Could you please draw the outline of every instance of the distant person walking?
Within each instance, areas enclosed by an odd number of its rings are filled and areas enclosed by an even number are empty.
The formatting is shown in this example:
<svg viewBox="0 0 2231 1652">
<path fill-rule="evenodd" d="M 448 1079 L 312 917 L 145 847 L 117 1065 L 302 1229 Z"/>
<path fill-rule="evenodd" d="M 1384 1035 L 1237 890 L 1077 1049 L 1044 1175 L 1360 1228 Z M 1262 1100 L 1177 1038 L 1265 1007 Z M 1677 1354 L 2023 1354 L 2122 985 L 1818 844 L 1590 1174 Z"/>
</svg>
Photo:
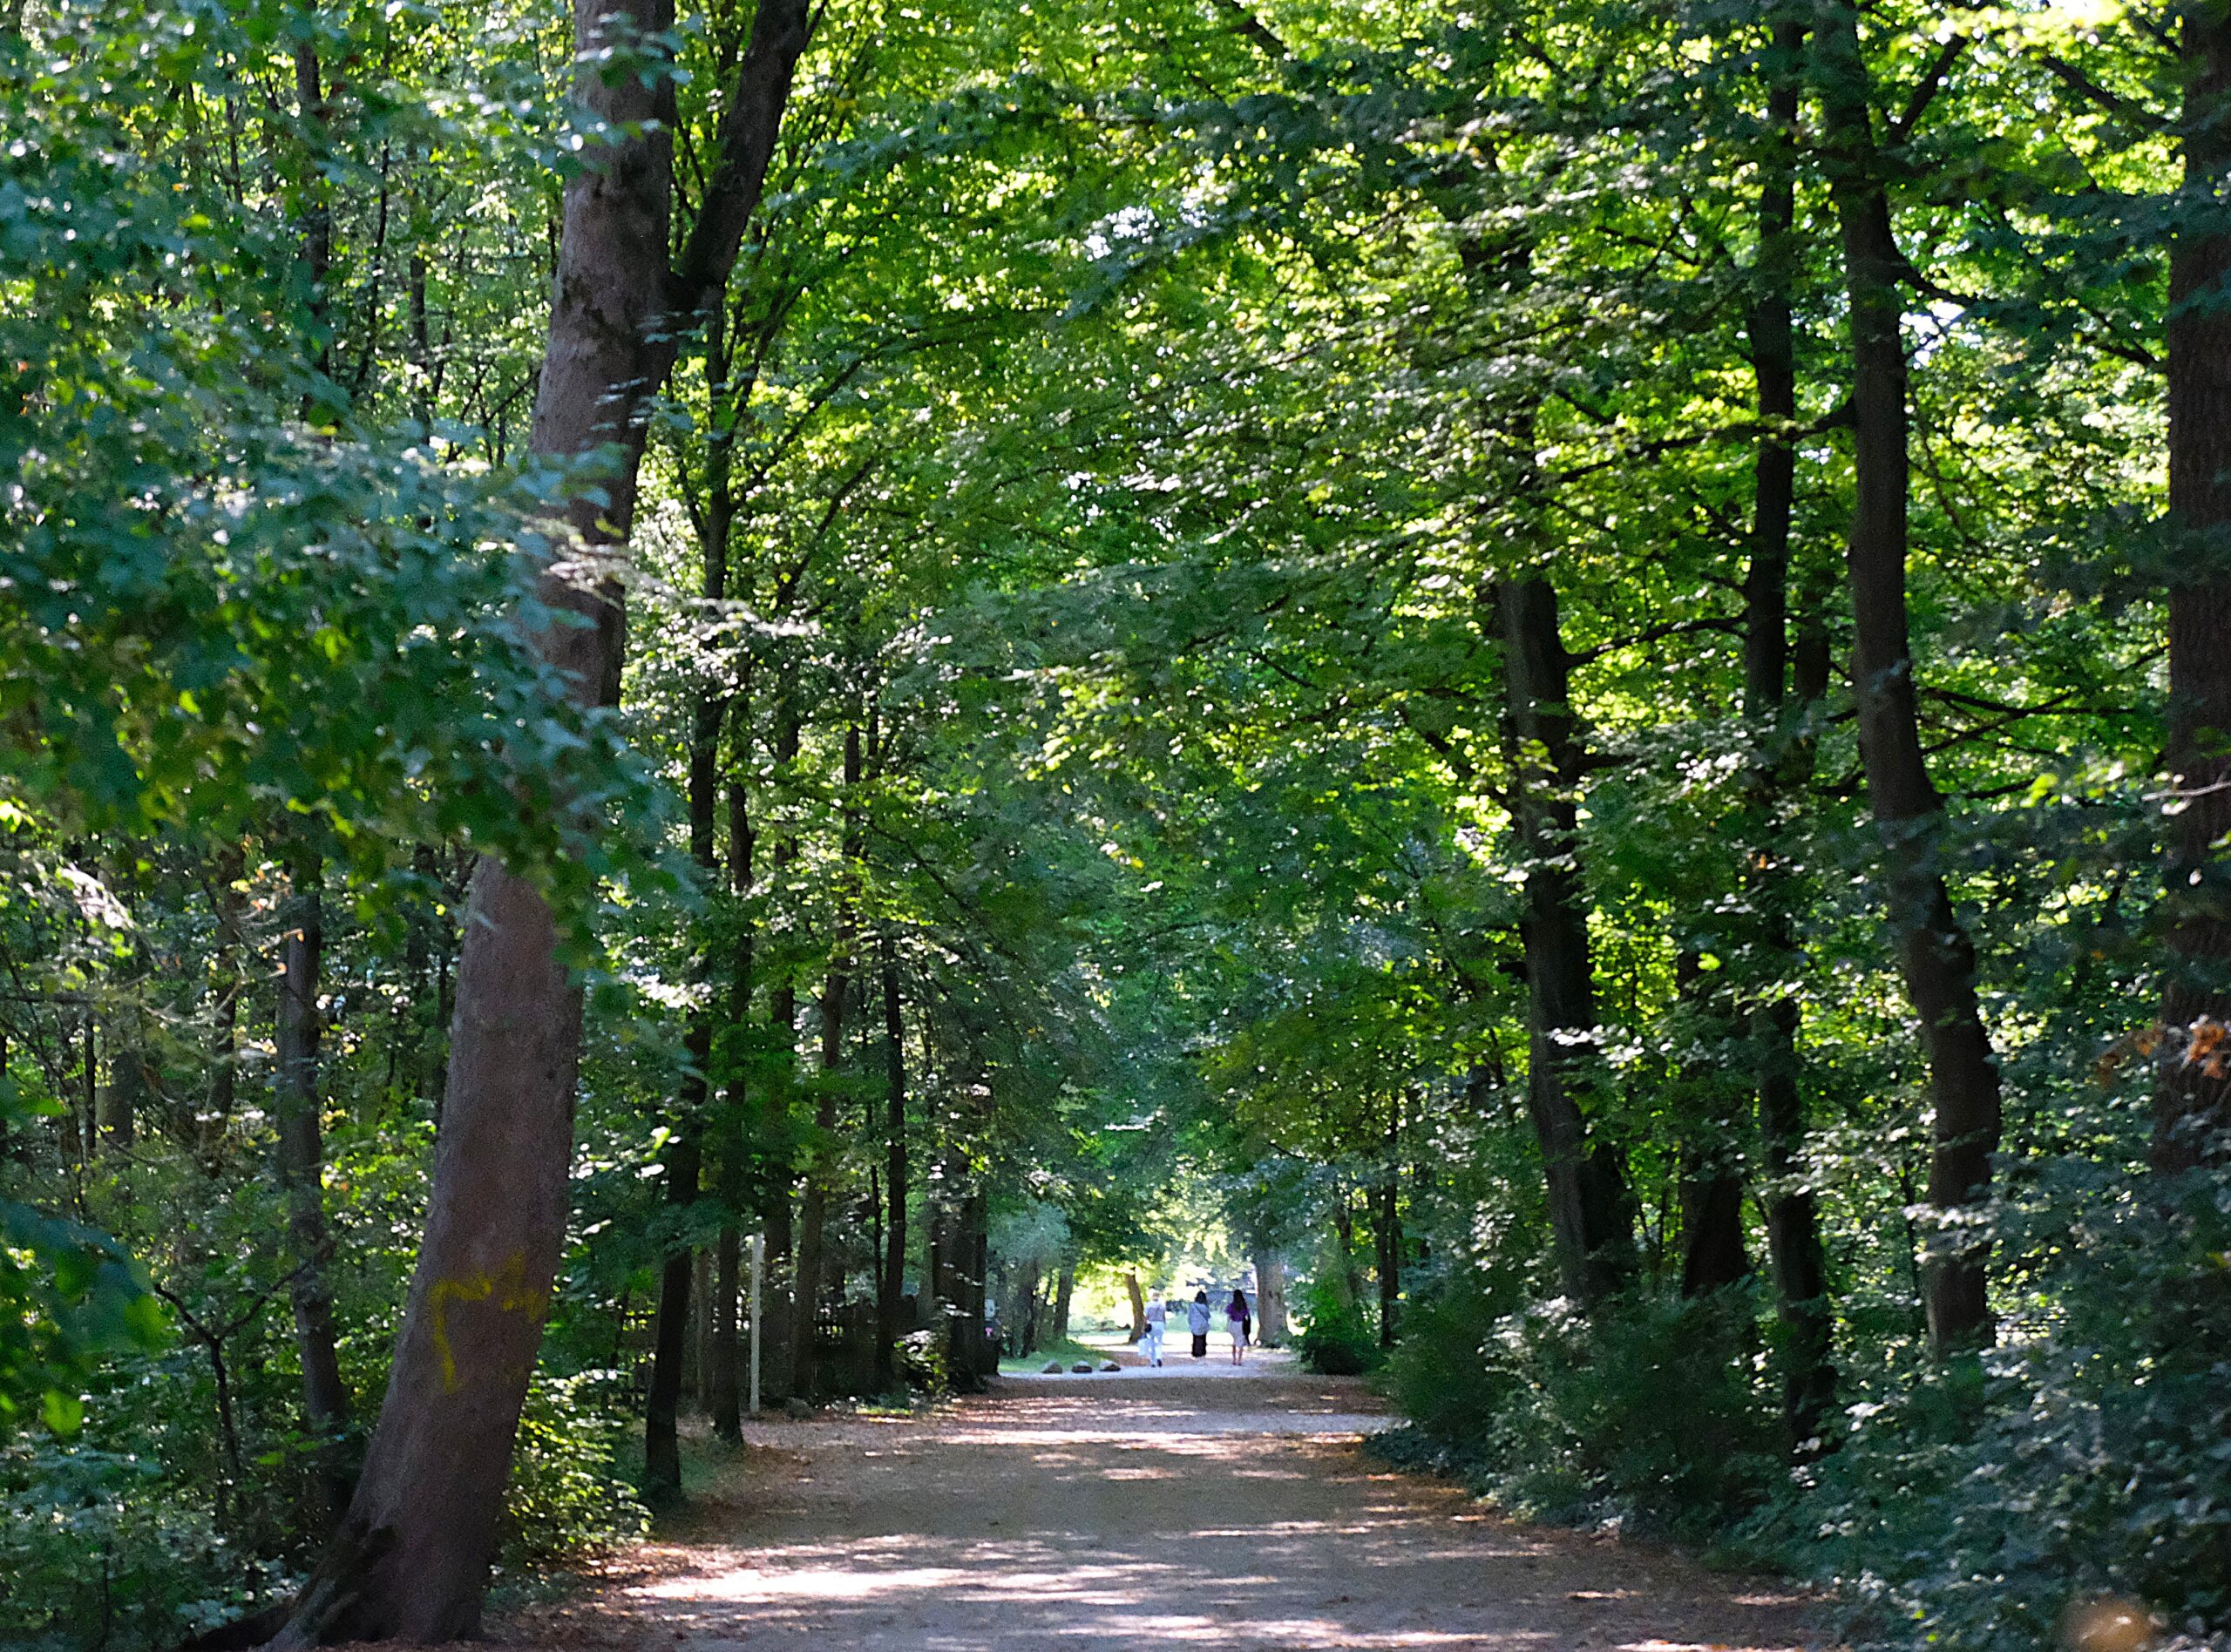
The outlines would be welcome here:
<svg viewBox="0 0 2231 1652">
<path fill-rule="evenodd" d="M 1144 1351 L 1150 1367 L 1160 1367 L 1163 1364 L 1162 1351 L 1167 1321 L 1167 1310 L 1163 1300 L 1158 1296 L 1147 1304 L 1144 1312 L 1145 1330 L 1143 1340 Z"/>
<path fill-rule="evenodd" d="M 1243 1291 L 1235 1286 L 1225 1309 L 1225 1316 L 1231 1343 L 1231 1362 L 1236 1365 L 1244 1364 L 1244 1351 L 1249 1342 L 1251 1315 L 1248 1302 Z"/>
<path fill-rule="evenodd" d="M 1204 1289 L 1198 1290 L 1188 1309 L 1188 1324 L 1191 1339 L 1191 1357 L 1197 1359 L 1205 1357 L 1207 1351 L 1207 1340 L 1211 1321 L 1210 1309 L 1207 1291 Z"/>
</svg>

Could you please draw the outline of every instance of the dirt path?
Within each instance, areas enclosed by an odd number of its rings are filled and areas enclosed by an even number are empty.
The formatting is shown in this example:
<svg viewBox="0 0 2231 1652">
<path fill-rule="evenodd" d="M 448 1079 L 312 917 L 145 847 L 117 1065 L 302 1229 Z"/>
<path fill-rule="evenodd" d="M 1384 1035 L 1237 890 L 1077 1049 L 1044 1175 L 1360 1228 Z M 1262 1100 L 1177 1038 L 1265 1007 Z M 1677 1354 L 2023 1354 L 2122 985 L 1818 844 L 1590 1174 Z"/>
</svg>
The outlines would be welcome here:
<svg viewBox="0 0 2231 1652">
<path fill-rule="evenodd" d="M 1770 1652 L 1811 1647 L 1803 1603 L 1784 1592 L 1712 1576 L 1644 1547 L 1507 1526 L 1448 1487 L 1384 1470 L 1356 1449 L 1356 1436 L 1381 1421 L 1357 1384 L 1301 1376 L 1272 1361 L 1205 1372 L 1186 1362 L 1163 1371 L 1002 1379 L 997 1394 L 917 1418 L 758 1424 L 737 1474 L 692 1523 L 702 1540 L 662 1543 L 591 1603 L 532 1615 L 508 1627 L 512 1644 L 686 1649 L 1039 1649 L 1099 1642 L 1131 1648 L 1455 1648 L 1698 1652 L 1719 1647 Z"/>
</svg>

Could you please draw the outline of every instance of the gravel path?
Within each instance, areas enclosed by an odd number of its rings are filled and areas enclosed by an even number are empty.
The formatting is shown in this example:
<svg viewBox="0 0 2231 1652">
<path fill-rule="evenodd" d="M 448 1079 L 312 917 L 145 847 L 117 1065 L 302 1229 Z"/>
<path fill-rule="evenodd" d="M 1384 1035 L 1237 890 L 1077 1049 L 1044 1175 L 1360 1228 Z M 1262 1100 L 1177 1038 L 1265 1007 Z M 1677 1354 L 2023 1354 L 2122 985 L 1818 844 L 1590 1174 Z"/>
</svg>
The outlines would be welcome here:
<svg viewBox="0 0 2231 1652">
<path fill-rule="evenodd" d="M 1265 1359 L 1245 1368 L 1000 1379 L 997 1394 L 912 1418 L 759 1423 L 732 1475 L 702 1502 L 687 1532 L 642 1551 L 593 1599 L 505 1625 L 502 1639 L 522 1645 L 760 1652 L 760 1649 L 1046 1649 L 1098 1642 L 1132 1648 L 1621 1649 L 1624 1652 L 1783 1651 L 1812 1647 L 1804 1603 L 1783 1589 L 1711 1575 L 1646 1547 L 1511 1527 L 1449 1487 L 1383 1469 L 1357 1450 L 1356 1437 L 1384 1421 L 1361 1387 Z"/>
</svg>

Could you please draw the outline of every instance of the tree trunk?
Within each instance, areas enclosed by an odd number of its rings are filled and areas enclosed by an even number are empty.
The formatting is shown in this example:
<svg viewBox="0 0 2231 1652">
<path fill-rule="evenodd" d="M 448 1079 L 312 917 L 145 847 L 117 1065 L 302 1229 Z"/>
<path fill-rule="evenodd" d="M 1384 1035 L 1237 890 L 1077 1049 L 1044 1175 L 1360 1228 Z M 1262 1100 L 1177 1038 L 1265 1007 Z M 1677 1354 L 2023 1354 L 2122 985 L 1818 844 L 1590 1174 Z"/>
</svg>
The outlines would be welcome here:
<svg viewBox="0 0 2231 1652">
<path fill-rule="evenodd" d="M 962 1233 L 966 1260 L 961 1282 L 966 1322 L 972 1332 L 968 1338 L 971 1376 L 980 1386 L 997 1372 L 997 1357 L 985 1331 L 990 1268 L 988 1240 L 988 1201 L 980 1186 L 973 1186 L 964 1203 Z"/>
<path fill-rule="evenodd" d="M 763 1397 L 770 1399 L 786 1398 L 800 1391 L 800 1371 L 796 1338 L 798 1318 L 794 1259 L 795 1240 L 792 1202 L 794 1178 L 789 1096 L 794 1076 L 797 1014 L 796 988 L 787 983 L 770 992 L 770 1023 L 785 1052 L 783 1095 L 762 1107 L 766 1173 L 762 1189 L 762 1218 L 765 1229 L 765 1272 L 763 1285 L 762 1369 Z M 786 842 L 776 844 L 777 874 L 797 846 Z"/>
<path fill-rule="evenodd" d="M 1393 1347 L 1398 1337 L 1400 1315 L 1402 1230 L 1400 1215 L 1398 1185 L 1391 1172 L 1375 1191 L 1373 1204 L 1373 1233 L 1379 1303 L 1379 1338 L 1381 1347 Z"/>
<path fill-rule="evenodd" d="M 1130 1327 L 1127 1338 L 1128 1343 L 1135 1344 L 1144 1337 L 1146 1330 L 1145 1303 L 1142 1285 L 1136 1270 L 1126 1271 L 1125 1281 L 1130 1310 Z"/>
<path fill-rule="evenodd" d="M 887 932 L 881 938 L 881 977 L 886 1061 L 885 1137 L 886 1214 L 878 1305 L 878 1349 L 876 1368 L 878 1387 L 887 1392 L 897 1386 L 896 1347 L 904 1331 L 901 1323 L 906 1241 L 908 1156 L 906 1134 L 906 1082 L 901 992 L 896 944 Z"/>
<path fill-rule="evenodd" d="M 695 1252 L 692 1289 L 692 1357 L 687 1370 L 688 1385 L 698 1411 L 709 1413 L 711 1408 L 714 1307 L 714 1259 L 711 1249 L 701 1248 Z"/>
<path fill-rule="evenodd" d="M 677 1237 L 670 1238 L 661 1268 L 660 1297 L 656 1313 L 653 1367 L 646 1408 L 645 1499 L 655 1505 L 673 1503 L 682 1495 L 676 1425 L 689 1329 L 689 1309 L 694 1258 L 691 1249 Z M 681 1214 L 697 1198 L 702 1154 L 695 1129 L 688 1126 L 668 1144 L 666 1183 L 668 1211 Z"/>
<path fill-rule="evenodd" d="M 109 1083 L 99 1089 L 96 1115 L 99 1144 L 106 1150 L 123 1152 L 136 1143 L 139 1115 L 153 1088 L 139 1013 L 136 1007 L 127 1005 L 111 1019 Z M 135 989 L 142 985 L 143 967 L 136 965 L 131 969 Z"/>
<path fill-rule="evenodd" d="M 1679 1186 L 1683 1249 L 1681 1291 L 1685 1297 L 1698 1298 L 1739 1283 L 1751 1273 L 1742 1225 L 1743 1186 L 1734 1091 L 1714 1048 L 1691 1060 L 1682 1088 L 1689 1093 L 1697 1121 L 1682 1144 Z M 1677 996 L 1699 1040 L 1718 1046 L 1727 1033 L 1721 1002 L 1695 951 L 1684 948 L 1676 960 Z"/>
<path fill-rule="evenodd" d="M 1283 1263 L 1278 1252 L 1266 1246 L 1259 1246 L 1255 1251 L 1257 1343 L 1263 1347 L 1272 1348 L 1282 1346 L 1288 1334 Z"/>
<path fill-rule="evenodd" d="M 743 1237 L 738 1220 L 750 1202 L 756 1167 L 753 1161 L 764 1143 L 751 1102 L 756 1092 L 749 1081 L 749 1051 L 731 1052 L 727 1100 L 728 1120 L 715 1173 L 723 1214 L 715 1249 L 716 1290 L 709 1411 L 715 1436 L 730 1443 L 740 1439 L 743 1405 L 743 1356 L 740 1345 Z M 750 821 L 745 782 L 740 779 L 730 782 L 729 793 L 729 870 L 732 891 L 740 898 L 749 898 L 753 890 L 756 836 Z M 730 966 L 728 1020 L 731 1044 L 748 1039 L 755 970 L 752 924 L 740 921 Z M 739 695 L 735 711 L 741 720 L 748 708 L 748 697 Z"/>
<path fill-rule="evenodd" d="M 732 1442 L 740 1439 L 743 1408 L 739 1329 L 743 1289 L 742 1235 L 734 1223 L 725 1223 L 718 1233 L 713 1256 L 712 1302 L 706 1407 L 717 1438 Z"/>
<path fill-rule="evenodd" d="M 288 1287 L 301 1365 L 306 1431 L 319 1442 L 315 1457 L 315 1502 L 309 1511 L 313 1533 L 322 1538 L 348 1506 L 353 1486 L 342 1456 L 341 1437 L 349 1425 L 351 1404 L 339 1366 L 328 1265 L 333 1251 L 322 1199 L 322 1154 L 318 1057 L 322 1019 L 319 1005 L 322 952 L 321 867 L 316 855 L 294 856 L 292 921 L 282 942 L 281 982 L 275 1021 L 277 1070 L 277 1166 L 288 1203 L 289 1249 L 295 1267 Z"/>
<path fill-rule="evenodd" d="M 457 1009 L 428 1218 L 377 1428 L 348 1515 L 304 1588 L 277 1648 L 355 1640 L 446 1641 L 477 1634 L 517 1426 L 537 1354 L 570 1205 L 571 1129 L 582 1014 L 581 993 L 559 958 L 555 918 L 530 880 L 485 860 L 474 871 L 456 989 Z M 804 0 L 762 0 L 722 122 L 721 151 L 678 269 L 668 268 L 673 102 L 671 80 L 656 75 L 603 76 L 596 55 L 673 25 L 666 0 L 576 0 L 577 99 L 616 134 L 566 186 L 559 274 L 534 414 L 534 452 L 563 464 L 613 453 L 569 514 L 590 545 L 622 545 L 630 526 L 648 400 L 661 389 L 690 320 L 724 288 L 745 223 L 756 206 L 810 18 Z M 617 700 L 623 630 L 616 592 L 575 585 L 552 570 L 539 593 L 548 608 L 589 622 L 545 626 L 535 643 L 586 704 Z"/>
<path fill-rule="evenodd" d="M 1526 870 L 1522 939 L 1528 975 L 1529 1044 L 1528 1106 L 1544 1163 L 1554 1245 L 1563 1292 L 1582 1303 L 1593 1303 L 1621 1288 L 1631 1276 L 1634 1262 L 1625 1174 L 1617 1153 L 1590 1136 L 1586 1107 L 1594 1087 L 1596 1019 L 1584 893 L 1577 860 L 1577 815 L 1583 757 L 1570 701 L 1570 659 L 1562 643 L 1556 592 L 1539 576 L 1495 585 L 1489 593 L 1503 662 L 1514 823 Z"/>
<path fill-rule="evenodd" d="M 1027 1358 L 1040 1346 L 1041 1269 L 1034 1261 L 1017 1269 L 1016 1286 L 1012 1297 L 1014 1311 L 1010 1318 L 1011 1347 L 1015 1356 Z"/>
<path fill-rule="evenodd" d="M 845 882 L 822 996 L 821 1019 L 820 1083 L 816 1107 L 817 1138 L 810 1152 L 800 1210 L 797 1250 L 797 1330 L 794 1332 L 800 1386 L 811 1392 L 819 1379 L 814 1364 L 818 1350 L 812 1332 L 825 1289 L 825 1232 L 832 1177 L 830 1143 L 838 1122 L 836 1078 L 842 1061 L 845 1009 L 851 982 L 854 929 L 852 876 L 860 854 L 856 814 L 848 805 L 838 877 Z M 847 800 L 856 797 L 862 774 L 862 734 L 856 717 L 847 727 L 844 750 L 842 783 Z"/>
<path fill-rule="evenodd" d="M 1068 1339 L 1071 1303 L 1075 1286 L 1075 1266 L 1064 1264 L 1059 1273 L 1053 1317 L 1052 1337 L 1056 1343 Z"/>
<path fill-rule="evenodd" d="M 2167 338 L 2170 524 L 2180 540 L 2175 565 L 2193 572 L 2168 587 L 2169 732 L 2167 762 L 2178 809 L 2170 823 L 2167 874 L 2172 955 L 2162 1012 L 2167 1036 L 2157 1077 L 2153 1164 L 2170 1175 L 2223 1159 L 2231 1149 L 2231 1071 L 2221 1040 L 2231 1015 L 2231 867 L 2219 850 L 2231 827 L 2231 311 L 2224 295 L 2231 273 L 2231 234 L 2218 193 L 2231 158 L 2231 17 L 2221 4 L 2188 9 L 2181 13 L 2186 217 L 2173 243 Z"/>
<path fill-rule="evenodd" d="M 762 1164 L 761 1209 L 765 1231 L 765 1279 L 763 1299 L 763 1396 L 775 1400 L 790 1397 L 800 1388 L 792 1200 L 797 1175 L 791 1107 L 797 1085 L 797 1006 L 794 979 L 786 975 L 770 992 L 770 1025 L 778 1044 L 779 1089 L 765 1096 L 755 1114 Z M 773 755 L 777 773 L 786 773 L 799 755 L 801 721 L 795 672 L 784 671 L 776 692 L 776 725 Z M 777 890 L 786 886 L 801 850 L 795 832 L 778 836 L 772 850 L 773 882 Z"/>
<path fill-rule="evenodd" d="M 1768 429 L 1757 450 L 1750 560 L 1745 579 L 1746 708 L 1756 743 L 1752 765 L 1759 845 L 1752 861 L 1754 903 L 1761 913 L 1761 944 L 1773 974 L 1788 979 L 1800 964 L 1787 911 L 1791 878 L 1773 840 L 1781 798 L 1810 782 L 1814 745 L 1806 724 L 1828 694 L 1830 667 L 1824 619 L 1816 604 L 1807 609 L 1792 682 L 1787 598 L 1796 454 L 1792 437 L 1775 428 L 1795 417 L 1797 404 L 1792 282 L 1795 266 L 1794 157 L 1805 33 L 1800 23 L 1776 23 L 1769 62 L 1768 117 L 1774 146 L 1760 191 L 1760 292 L 1748 319 L 1760 419 Z M 1786 993 L 1753 1005 L 1749 1015 L 1766 1176 L 1760 1195 L 1780 1337 L 1783 1420 L 1788 1447 L 1800 1459 L 1814 1453 L 1837 1384 L 1832 1358 L 1834 1317 L 1814 1195 L 1804 1181 L 1807 1128 L 1797 1043 L 1801 1006 Z M 1787 715 L 1793 690 L 1797 722 Z"/>
<path fill-rule="evenodd" d="M 704 1380 L 710 1358 L 692 1346 L 693 1297 L 698 1317 L 703 1317 L 705 1292 L 693 1290 L 697 1258 L 688 1246 L 672 1241 L 662 1267 L 653 1374 L 646 1411 L 646 1496 L 654 1503 L 672 1503 L 682 1495 L 676 1431 L 679 1397 L 690 1374 Z M 713 1033 L 710 1006 L 693 1009 L 685 1039 L 688 1066 L 675 1126 L 679 1136 L 668 1161 L 668 1209 L 685 1211 L 700 1193 L 710 1091 Z M 708 682 L 700 685 L 692 713 L 687 764 L 687 806 L 692 860 L 709 888 L 717 868 L 715 823 L 719 798 L 717 765 L 720 733 L 726 716 L 726 696 Z M 709 606 L 726 599 L 729 517 L 722 509 L 724 489 L 717 480 L 702 551 L 702 593 Z M 725 376 L 724 304 L 715 303 L 709 328 L 707 371 L 717 382 Z M 709 978 L 713 960 L 708 956 L 695 960 L 696 972 Z"/>
<path fill-rule="evenodd" d="M 1355 1246 L 1351 1195 L 1344 1188 L 1333 1207 L 1332 1214 L 1339 1265 L 1336 1279 L 1343 1291 L 1345 1304 L 1360 1309 L 1362 1296 L 1362 1283 L 1354 1261 Z"/>
<path fill-rule="evenodd" d="M 1990 1196 L 1990 1161 L 2000 1131 L 1999 1075 L 1977 1005 L 1975 947 L 1950 904 L 1938 853 L 1944 827 L 1943 802 L 1928 772 L 1921 740 L 1906 597 L 1909 521 L 1908 367 L 1901 332 L 1902 258 L 1895 242 L 1886 190 L 1875 159 L 1868 80 L 1851 0 L 1838 0 L 1821 15 L 1821 99 L 1831 190 L 1841 232 L 1849 300 L 1855 444 L 1855 506 L 1846 553 L 1855 622 L 1853 669 L 1860 743 L 1871 805 L 1884 843 L 1888 913 L 1908 992 L 1918 1015 L 1933 1081 L 1934 1123 L 1927 1202 L 1941 1214 L 1923 1286 L 1931 1344 L 1940 1353 L 1990 1340 L 1992 1324 L 1985 1291 L 1988 1241 L 1961 1232 L 1961 1223 Z"/>
<path fill-rule="evenodd" d="M 241 965 L 248 903 L 242 886 L 246 874 L 245 852 L 237 846 L 220 850 L 213 867 L 217 884 L 212 899 L 215 931 L 216 969 L 220 982 L 215 1008 L 216 1034 L 213 1056 L 208 1108 L 214 1118 L 214 1127 L 203 1133 L 202 1149 L 214 1161 L 237 1107 L 239 1056 L 239 1006 L 242 990 Z"/>
</svg>

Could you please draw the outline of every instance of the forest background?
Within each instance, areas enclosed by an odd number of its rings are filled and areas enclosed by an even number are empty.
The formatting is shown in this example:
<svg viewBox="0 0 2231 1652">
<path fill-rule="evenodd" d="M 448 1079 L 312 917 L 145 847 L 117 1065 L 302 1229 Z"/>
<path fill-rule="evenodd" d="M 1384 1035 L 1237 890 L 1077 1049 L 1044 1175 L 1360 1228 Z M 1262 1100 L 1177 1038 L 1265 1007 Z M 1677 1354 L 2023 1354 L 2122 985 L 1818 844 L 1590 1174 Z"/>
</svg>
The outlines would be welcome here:
<svg viewBox="0 0 2231 1652">
<path fill-rule="evenodd" d="M 766 1239 L 770 1400 L 980 1381 L 987 1314 L 1017 1348 L 1060 1329 L 1077 1277 L 1154 1282 L 1187 1233 L 1212 1232 L 1267 1286 L 1292 1274 L 1315 1364 L 1375 1370 L 1414 1425 L 1387 1449 L 1462 1473 L 1517 1513 L 1658 1531 L 1825 1581 L 1869 1644 L 2042 1647 L 2086 1600 L 2132 1600 L 2190 1643 L 2231 1644 L 2224 831 L 2230 827 L 2230 19 L 2218 5 L 1928 9 L 1897 0 L 1346 0 L 709 6 L 16 0 L 0 47 L 0 1639 L 40 1646 L 162 1647 L 276 1604 L 293 1637 L 471 1628 L 487 1579 L 625 1538 L 686 1489 L 680 1413 L 734 1435 L 745 1235 Z M 381 1615 L 417 1543 L 454 1555 L 438 1621 Z"/>
</svg>

